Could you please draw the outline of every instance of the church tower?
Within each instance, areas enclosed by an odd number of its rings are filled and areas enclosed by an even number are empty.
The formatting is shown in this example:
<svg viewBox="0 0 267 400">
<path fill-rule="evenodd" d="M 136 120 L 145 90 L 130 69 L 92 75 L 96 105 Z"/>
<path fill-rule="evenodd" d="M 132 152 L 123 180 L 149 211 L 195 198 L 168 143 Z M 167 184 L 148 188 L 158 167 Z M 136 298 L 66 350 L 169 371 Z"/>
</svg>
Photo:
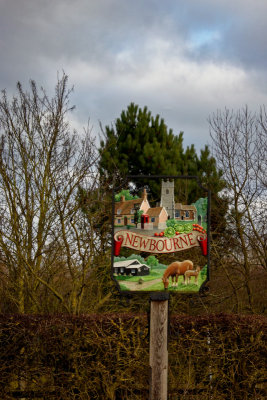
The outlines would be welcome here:
<svg viewBox="0 0 267 400">
<path fill-rule="evenodd" d="M 173 218 L 175 217 L 175 210 L 174 191 L 174 180 L 162 180 L 161 187 L 161 199 L 160 206 L 165 208 L 168 214 L 168 217 L 172 219 Z"/>
</svg>

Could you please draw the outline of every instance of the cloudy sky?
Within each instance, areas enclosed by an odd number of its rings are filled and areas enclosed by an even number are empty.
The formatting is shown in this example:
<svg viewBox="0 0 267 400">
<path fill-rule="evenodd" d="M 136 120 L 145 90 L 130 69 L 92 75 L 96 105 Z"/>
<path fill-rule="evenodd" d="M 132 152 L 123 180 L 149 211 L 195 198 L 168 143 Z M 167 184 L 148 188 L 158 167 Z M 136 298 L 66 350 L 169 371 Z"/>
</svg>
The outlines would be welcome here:
<svg viewBox="0 0 267 400">
<path fill-rule="evenodd" d="M 211 113 L 224 108 L 238 109 L 247 104 L 251 110 L 256 110 L 262 105 L 267 103 L 267 0 L 261 0 L 0 0 L 0 44 L 1 48 L 0 77 L 0 89 L 6 89 L 10 95 L 14 93 L 17 80 L 26 88 L 31 78 L 49 91 L 53 89 L 57 79 L 57 74 L 64 70 L 75 89 L 71 99 L 77 108 L 71 117 L 73 125 L 79 129 L 86 125 L 89 117 L 95 136 L 99 133 L 99 120 L 104 125 L 110 125 L 132 101 L 142 107 L 147 105 L 153 115 L 160 114 L 175 134 L 184 131 L 184 146 L 194 144 L 198 150 L 210 142 L 207 118 Z"/>
</svg>

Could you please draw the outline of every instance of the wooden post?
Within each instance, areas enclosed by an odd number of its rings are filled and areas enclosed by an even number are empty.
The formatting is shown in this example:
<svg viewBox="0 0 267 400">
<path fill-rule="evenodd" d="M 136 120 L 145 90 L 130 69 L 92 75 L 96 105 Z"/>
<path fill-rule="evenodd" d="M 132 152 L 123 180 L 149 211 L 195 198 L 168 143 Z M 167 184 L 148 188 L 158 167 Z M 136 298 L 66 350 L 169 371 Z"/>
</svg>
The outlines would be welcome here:
<svg viewBox="0 0 267 400">
<path fill-rule="evenodd" d="M 150 379 L 149 400 L 167 400 L 167 383 L 168 361 L 168 352 L 167 348 L 168 332 L 168 307 L 169 293 L 158 292 L 151 294 L 150 298 L 151 302 L 150 307 L 150 347 L 149 351 L 150 375 Z"/>
</svg>

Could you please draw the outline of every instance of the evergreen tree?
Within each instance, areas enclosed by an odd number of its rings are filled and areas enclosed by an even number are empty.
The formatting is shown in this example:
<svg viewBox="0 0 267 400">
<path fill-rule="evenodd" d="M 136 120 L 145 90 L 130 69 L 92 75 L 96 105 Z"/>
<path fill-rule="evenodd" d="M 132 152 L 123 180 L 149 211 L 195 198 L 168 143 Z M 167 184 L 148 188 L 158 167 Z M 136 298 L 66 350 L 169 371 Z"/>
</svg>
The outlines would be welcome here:
<svg viewBox="0 0 267 400">
<path fill-rule="evenodd" d="M 110 184 L 114 179 L 118 185 L 121 183 L 126 175 L 176 175 L 182 173 L 182 159 L 183 149 L 182 145 L 183 139 L 181 132 L 177 137 L 167 127 L 163 119 L 160 119 L 159 114 L 154 118 L 145 106 L 143 110 L 131 102 L 126 111 L 122 111 L 121 117 L 116 120 L 115 124 L 115 128 L 107 126 L 105 133 L 106 140 L 101 141 L 100 148 L 100 173 Z M 155 188 L 151 188 L 154 193 Z"/>
<path fill-rule="evenodd" d="M 207 146 L 202 150 L 199 158 L 193 145 L 184 151 L 183 146 L 183 133 L 174 136 L 172 129 L 168 129 L 163 119 L 157 114 L 154 118 L 145 106 L 142 110 L 138 105 L 131 103 L 128 107 L 115 122 L 115 126 L 107 126 L 104 131 L 105 139 L 100 142 L 100 160 L 99 167 L 102 180 L 110 185 L 115 182 L 117 186 L 128 184 L 125 180 L 125 175 L 171 175 L 198 176 L 203 186 L 212 188 L 217 194 L 223 187 L 220 171 L 217 171 L 215 159 L 211 156 Z M 195 180 L 177 181 L 175 189 L 176 201 L 188 204 L 203 196 L 203 190 L 199 188 Z M 142 185 L 149 185 L 150 192 L 149 197 L 150 201 L 159 200 L 160 190 L 160 185 L 144 179 L 135 189 L 137 194 Z"/>
</svg>

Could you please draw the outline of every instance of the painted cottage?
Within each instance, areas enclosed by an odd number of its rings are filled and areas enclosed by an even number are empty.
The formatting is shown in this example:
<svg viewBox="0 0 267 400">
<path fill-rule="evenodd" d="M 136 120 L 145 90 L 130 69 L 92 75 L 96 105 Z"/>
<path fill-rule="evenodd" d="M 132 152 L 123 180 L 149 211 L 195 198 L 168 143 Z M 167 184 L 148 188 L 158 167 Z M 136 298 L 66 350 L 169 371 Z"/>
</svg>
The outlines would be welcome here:
<svg viewBox="0 0 267 400">
<path fill-rule="evenodd" d="M 165 208 L 163 207 L 154 207 L 156 208 L 151 208 L 147 210 L 147 214 L 149 218 L 150 223 L 153 225 L 153 228 L 162 229 L 160 228 L 164 229 L 166 226 L 166 222 L 168 218 L 168 214 Z"/>
<path fill-rule="evenodd" d="M 115 208 L 114 225 L 117 226 L 135 226 L 134 217 L 136 210 L 137 209 L 141 211 L 145 214 L 150 207 L 149 203 L 147 199 L 147 193 L 145 188 L 144 190 L 141 198 L 137 199 L 129 200 L 125 200 L 125 196 L 121 196 L 121 201 L 115 203 Z"/>
<path fill-rule="evenodd" d="M 125 275 L 138 276 L 142 276 L 149 275 L 150 271 L 150 267 L 148 265 L 140 263 L 137 259 L 132 259 L 134 260 L 125 260 L 114 262 L 113 267 L 113 271 L 114 275 Z"/>
<path fill-rule="evenodd" d="M 197 210 L 195 206 L 193 205 L 184 205 L 180 203 L 176 203 L 175 206 L 174 218 L 178 220 L 191 221 L 196 220 L 197 216 Z"/>
</svg>

